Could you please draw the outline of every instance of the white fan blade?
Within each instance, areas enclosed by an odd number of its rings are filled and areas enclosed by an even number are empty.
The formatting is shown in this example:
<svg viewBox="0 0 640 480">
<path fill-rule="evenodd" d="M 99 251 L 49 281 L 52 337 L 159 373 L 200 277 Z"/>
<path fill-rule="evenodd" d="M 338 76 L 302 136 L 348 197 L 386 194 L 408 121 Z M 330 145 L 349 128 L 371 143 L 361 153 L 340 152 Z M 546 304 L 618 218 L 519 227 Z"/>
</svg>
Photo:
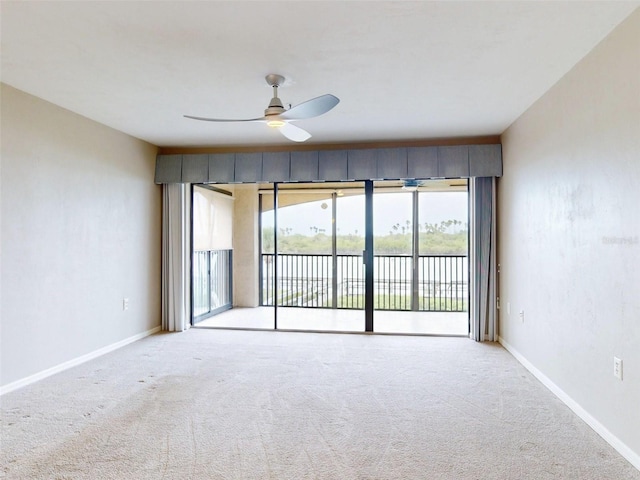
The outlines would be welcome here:
<svg viewBox="0 0 640 480">
<path fill-rule="evenodd" d="M 297 142 L 303 142 L 312 137 L 310 133 L 288 122 L 286 122 L 283 126 L 278 128 L 278 129 L 282 135 L 291 140 Z"/>
<path fill-rule="evenodd" d="M 295 120 L 311 118 L 319 116 L 327 112 L 336 106 L 340 100 L 336 97 L 330 94 L 326 94 L 312 99 L 295 106 L 281 114 L 280 117 L 289 120 Z"/>
<path fill-rule="evenodd" d="M 182 115 L 186 118 L 203 121 L 218 122 L 253 122 L 266 121 L 265 117 L 250 119 L 217 119 L 213 118 L 201 117 L 186 115 Z"/>
</svg>

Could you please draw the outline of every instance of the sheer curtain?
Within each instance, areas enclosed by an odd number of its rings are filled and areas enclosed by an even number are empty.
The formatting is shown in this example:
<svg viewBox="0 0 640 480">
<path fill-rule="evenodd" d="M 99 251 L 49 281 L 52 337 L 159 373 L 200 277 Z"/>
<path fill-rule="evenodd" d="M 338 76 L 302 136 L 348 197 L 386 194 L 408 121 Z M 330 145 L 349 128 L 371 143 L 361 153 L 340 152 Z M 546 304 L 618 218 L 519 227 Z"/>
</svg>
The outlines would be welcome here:
<svg viewBox="0 0 640 480">
<path fill-rule="evenodd" d="M 182 331 L 189 328 L 191 308 L 190 301 L 190 227 L 191 205 L 190 184 L 163 184 L 162 256 L 162 329 L 166 331 Z"/>
<path fill-rule="evenodd" d="M 496 218 L 495 177 L 475 177 L 470 179 L 470 221 L 471 225 L 470 240 L 470 267 L 471 327 L 470 336 L 477 341 L 496 341 L 496 330 Z"/>
</svg>

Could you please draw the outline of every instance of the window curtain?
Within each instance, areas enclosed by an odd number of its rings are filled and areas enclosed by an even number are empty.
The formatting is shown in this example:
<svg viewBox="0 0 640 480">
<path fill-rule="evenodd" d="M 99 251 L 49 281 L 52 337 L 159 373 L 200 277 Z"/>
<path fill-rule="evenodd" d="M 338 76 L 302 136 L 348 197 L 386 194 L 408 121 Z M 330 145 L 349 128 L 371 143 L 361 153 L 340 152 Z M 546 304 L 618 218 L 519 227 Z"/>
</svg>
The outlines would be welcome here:
<svg viewBox="0 0 640 480">
<path fill-rule="evenodd" d="M 470 179 L 470 219 L 471 223 L 470 236 L 470 286 L 471 314 L 470 337 L 477 341 L 495 341 L 497 337 L 496 331 L 496 209 L 495 186 L 496 182 L 494 177 L 476 177 Z"/>
<path fill-rule="evenodd" d="M 174 332 L 186 330 L 190 324 L 191 305 L 190 284 L 190 184 L 163 184 L 162 258 L 162 330 Z"/>
</svg>

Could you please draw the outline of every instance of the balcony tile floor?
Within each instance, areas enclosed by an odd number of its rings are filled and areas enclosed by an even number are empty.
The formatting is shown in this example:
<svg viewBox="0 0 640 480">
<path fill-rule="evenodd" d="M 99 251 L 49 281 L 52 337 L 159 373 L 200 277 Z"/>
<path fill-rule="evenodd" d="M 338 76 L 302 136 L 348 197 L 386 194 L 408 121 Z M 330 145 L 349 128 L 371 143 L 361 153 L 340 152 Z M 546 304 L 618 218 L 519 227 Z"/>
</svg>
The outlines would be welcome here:
<svg viewBox="0 0 640 480">
<path fill-rule="evenodd" d="M 468 336 L 468 312 L 426 312 L 384 311 L 376 310 L 374 314 L 374 329 L 376 333 Z M 279 307 L 278 312 L 278 330 L 287 330 L 354 332 L 364 332 L 364 310 L 352 310 L 286 307 Z M 247 308 L 237 307 L 197 323 L 197 327 L 274 329 L 274 307 L 265 307 Z"/>
</svg>

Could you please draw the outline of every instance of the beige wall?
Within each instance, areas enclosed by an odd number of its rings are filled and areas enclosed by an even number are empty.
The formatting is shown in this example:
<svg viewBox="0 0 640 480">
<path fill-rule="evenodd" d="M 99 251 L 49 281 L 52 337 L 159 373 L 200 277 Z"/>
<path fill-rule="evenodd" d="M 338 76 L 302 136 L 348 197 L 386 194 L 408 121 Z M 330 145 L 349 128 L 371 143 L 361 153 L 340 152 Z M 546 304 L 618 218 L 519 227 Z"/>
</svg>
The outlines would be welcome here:
<svg viewBox="0 0 640 480">
<path fill-rule="evenodd" d="M 1 205 L 1 348 L 0 385 L 8 385 L 160 326 L 161 189 L 153 183 L 156 147 L 111 129 L 2 84 Z M 123 311 L 123 300 L 129 297 L 129 310 Z"/>
<path fill-rule="evenodd" d="M 259 251 L 258 247 L 259 241 L 258 217 L 259 213 L 258 198 L 258 185 L 235 185 L 234 194 L 233 253 L 233 305 L 239 307 L 256 307 L 259 303 Z"/>
<path fill-rule="evenodd" d="M 500 288 L 500 336 L 507 346 L 570 399 L 569 403 L 586 417 L 640 468 L 640 67 L 640 10 L 637 10 L 510 127 L 503 135 L 504 176 L 499 182 L 499 261 L 501 265 Z M 618 380 L 612 375 L 614 354 L 624 360 L 624 381 Z M 519 318 L 519 310 L 524 310 L 524 323 Z"/>
</svg>

